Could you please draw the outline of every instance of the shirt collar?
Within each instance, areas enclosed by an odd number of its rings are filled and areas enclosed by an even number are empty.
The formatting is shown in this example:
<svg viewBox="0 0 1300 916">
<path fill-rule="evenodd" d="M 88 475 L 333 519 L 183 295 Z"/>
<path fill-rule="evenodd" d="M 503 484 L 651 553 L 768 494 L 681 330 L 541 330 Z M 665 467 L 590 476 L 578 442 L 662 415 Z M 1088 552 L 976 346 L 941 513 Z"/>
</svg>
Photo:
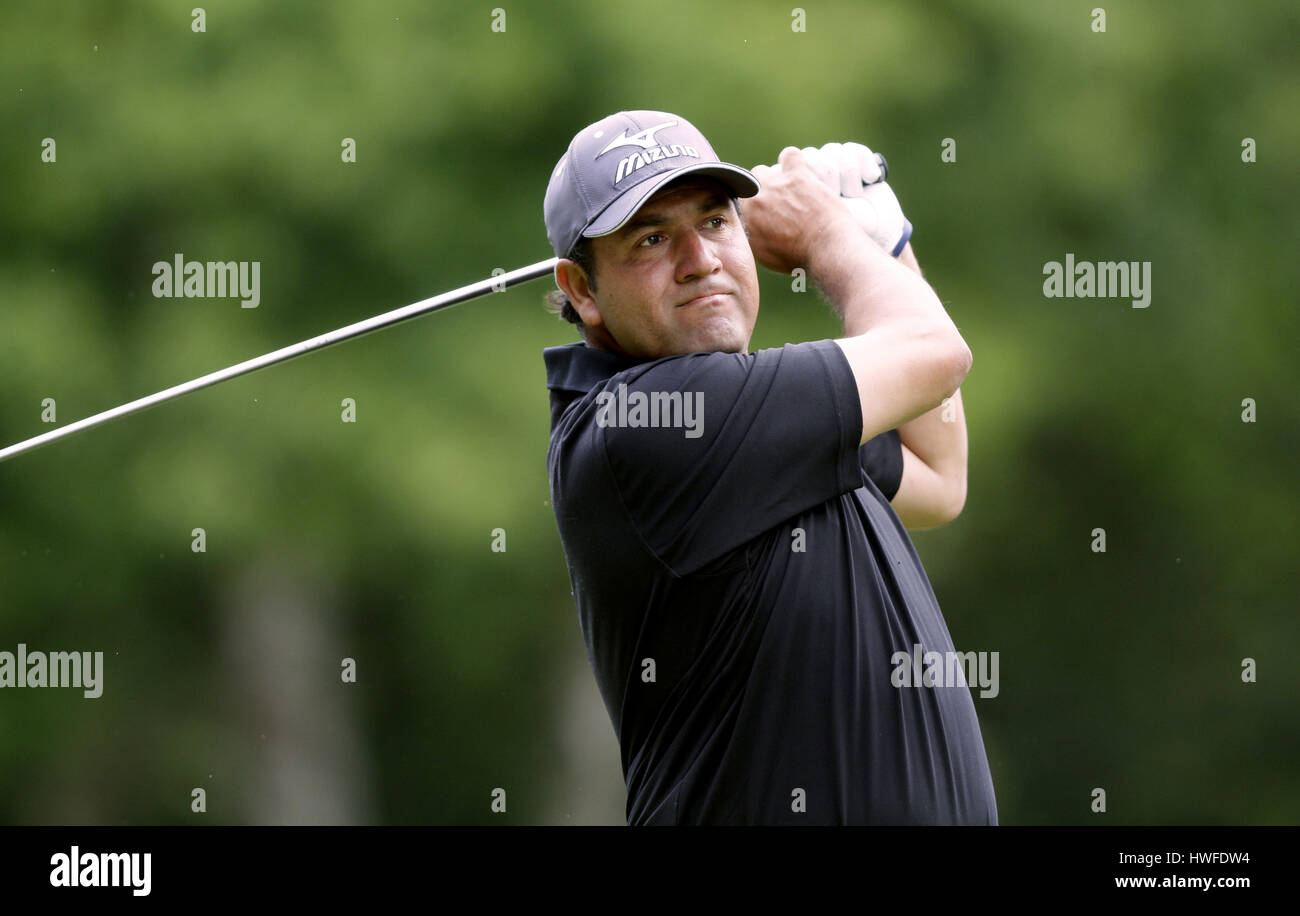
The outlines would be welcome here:
<svg viewBox="0 0 1300 916">
<path fill-rule="evenodd" d="M 643 360 L 589 347 L 583 341 L 572 344 L 545 348 L 543 353 L 547 375 L 547 388 L 553 391 L 567 391 L 585 394 L 597 385 L 621 371 L 640 364 Z"/>
</svg>

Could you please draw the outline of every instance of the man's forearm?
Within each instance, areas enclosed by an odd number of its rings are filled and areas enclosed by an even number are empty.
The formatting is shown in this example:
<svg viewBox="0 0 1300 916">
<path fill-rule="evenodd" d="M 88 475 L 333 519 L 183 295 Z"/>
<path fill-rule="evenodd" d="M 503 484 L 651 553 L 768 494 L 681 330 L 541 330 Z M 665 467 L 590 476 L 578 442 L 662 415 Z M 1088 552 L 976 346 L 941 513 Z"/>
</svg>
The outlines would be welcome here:
<svg viewBox="0 0 1300 916">
<path fill-rule="evenodd" d="M 901 442 L 920 459 L 954 487 L 954 499 L 958 509 L 964 503 L 966 490 L 968 447 L 966 427 L 960 389 L 947 402 L 897 427 Z M 920 276 L 921 270 L 909 243 L 897 259 Z"/>
<path fill-rule="evenodd" d="M 899 265 L 897 260 L 875 246 L 859 231 L 846 233 L 828 231 L 822 235 L 822 243 L 813 247 L 814 254 L 808 265 L 810 276 L 842 318 L 845 337 L 853 337 L 885 325 L 900 325 L 926 329 L 960 340 L 959 333 L 934 292 L 920 276 L 919 268 L 914 268 L 914 275 Z M 903 254 L 911 252 L 909 244 Z"/>
</svg>

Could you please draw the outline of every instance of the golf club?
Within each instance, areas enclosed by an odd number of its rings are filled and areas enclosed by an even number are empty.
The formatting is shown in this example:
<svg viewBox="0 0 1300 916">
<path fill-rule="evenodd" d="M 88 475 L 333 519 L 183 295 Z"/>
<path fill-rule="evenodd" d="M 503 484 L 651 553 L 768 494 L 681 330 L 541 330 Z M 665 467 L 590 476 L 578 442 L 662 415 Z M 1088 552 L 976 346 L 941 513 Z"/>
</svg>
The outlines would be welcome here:
<svg viewBox="0 0 1300 916">
<path fill-rule="evenodd" d="M 140 411 L 176 397 L 279 363 L 487 294 L 551 274 L 558 259 L 551 258 L 446 292 L 242 362 L 102 412 L 0 450 L 0 462 L 117 418 Z"/>
</svg>

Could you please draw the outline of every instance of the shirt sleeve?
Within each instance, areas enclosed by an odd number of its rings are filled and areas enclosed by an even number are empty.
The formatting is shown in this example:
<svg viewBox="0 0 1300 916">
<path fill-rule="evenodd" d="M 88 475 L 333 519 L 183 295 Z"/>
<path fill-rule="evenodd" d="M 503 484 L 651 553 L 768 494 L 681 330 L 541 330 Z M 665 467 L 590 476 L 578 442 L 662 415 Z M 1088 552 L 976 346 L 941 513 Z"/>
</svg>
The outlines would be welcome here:
<svg viewBox="0 0 1300 916">
<path fill-rule="evenodd" d="M 887 501 L 892 501 L 900 486 L 903 473 L 903 463 L 901 439 L 897 429 L 885 431 L 864 443 L 859 450 L 860 461 L 864 472 L 875 484 Z"/>
<path fill-rule="evenodd" d="M 758 351 L 752 354 L 700 353 L 672 357 L 617 374 L 604 383 L 594 399 L 596 431 L 617 490 L 631 522 L 650 551 L 676 575 L 688 575 L 789 518 L 862 485 L 864 471 L 859 450 L 862 416 L 856 381 L 843 351 L 830 339 Z"/>
</svg>

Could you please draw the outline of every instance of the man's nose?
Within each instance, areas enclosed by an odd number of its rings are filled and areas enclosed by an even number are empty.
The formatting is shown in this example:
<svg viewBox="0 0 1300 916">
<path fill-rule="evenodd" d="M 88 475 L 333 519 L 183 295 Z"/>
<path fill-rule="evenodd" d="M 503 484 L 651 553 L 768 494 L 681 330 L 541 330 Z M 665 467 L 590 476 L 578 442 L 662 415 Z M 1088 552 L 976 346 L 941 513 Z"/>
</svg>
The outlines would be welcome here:
<svg viewBox="0 0 1300 916">
<path fill-rule="evenodd" d="M 699 276 L 706 276 L 720 269 L 722 263 L 715 250 L 715 244 L 704 236 L 696 229 L 690 229 L 679 237 L 680 247 L 678 258 L 678 280 L 683 281 Z"/>
</svg>

